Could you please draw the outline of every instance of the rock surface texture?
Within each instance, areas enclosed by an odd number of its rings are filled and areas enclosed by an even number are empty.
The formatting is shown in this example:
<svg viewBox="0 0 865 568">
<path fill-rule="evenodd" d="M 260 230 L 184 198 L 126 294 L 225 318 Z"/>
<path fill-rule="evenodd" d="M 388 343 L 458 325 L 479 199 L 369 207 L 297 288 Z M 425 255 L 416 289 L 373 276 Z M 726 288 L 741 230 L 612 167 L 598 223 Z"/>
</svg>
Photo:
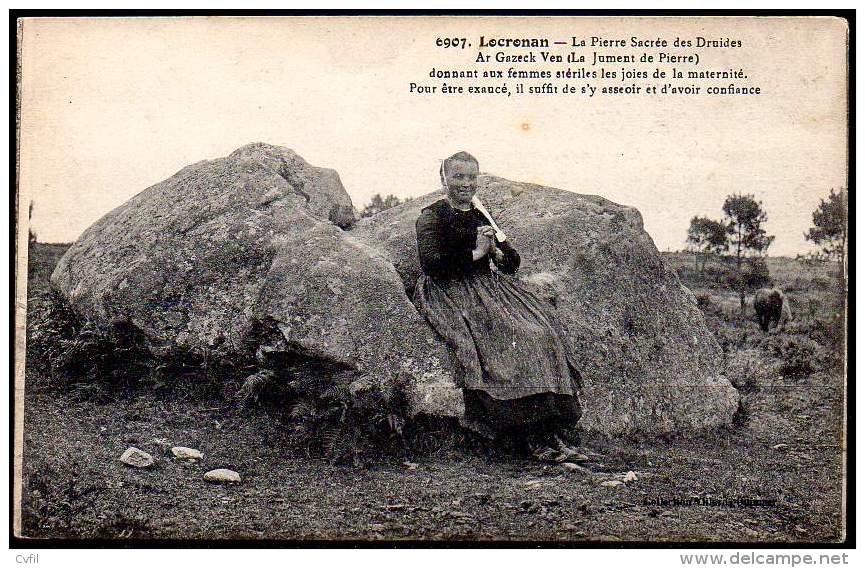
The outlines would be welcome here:
<svg viewBox="0 0 865 568">
<path fill-rule="evenodd" d="M 125 328 L 156 356 L 192 356 L 222 359 L 253 357 L 261 363 L 276 353 L 350 379 L 352 395 L 372 389 L 404 391 L 412 412 L 455 417 L 463 411 L 460 391 L 455 387 L 449 353 L 409 300 L 419 272 L 414 225 L 421 208 L 442 197 L 435 192 L 356 223 L 352 203 L 334 171 L 311 166 L 289 149 L 252 143 L 224 158 L 196 163 L 144 191 L 91 226 L 59 262 L 51 282 L 76 310 L 108 332 Z M 598 198 L 482 175 L 479 194 L 524 259 L 519 273 L 555 305 L 584 371 L 583 427 L 606 434 L 687 432 L 729 423 L 737 407 L 738 394 L 721 374 L 722 355 L 690 293 L 664 263 L 643 227 L 638 211 Z"/>
<path fill-rule="evenodd" d="M 152 467 L 155 463 L 154 458 L 146 452 L 135 447 L 129 447 L 120 457 L 121 462 L 132 467 L 144 469 Z"/>
</svg>

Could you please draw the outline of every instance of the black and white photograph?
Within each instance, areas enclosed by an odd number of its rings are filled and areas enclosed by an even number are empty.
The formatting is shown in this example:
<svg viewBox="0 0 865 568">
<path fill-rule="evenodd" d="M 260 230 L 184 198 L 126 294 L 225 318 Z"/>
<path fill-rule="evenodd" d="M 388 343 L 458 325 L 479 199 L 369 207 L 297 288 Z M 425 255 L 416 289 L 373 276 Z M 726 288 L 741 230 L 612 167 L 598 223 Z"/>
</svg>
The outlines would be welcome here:
<svg viewBox="0 0 865 568">
<path fill-rule="evenodd" d="M 19 546 L 78 542 L 105 546 L 257 546 L 640 546 L 840 547 L 852 542 L 848 441 L 854 411 L 849 389 L 850 278 L 851 44 L 856 15 L 452 14 L 18 15 L 13 22 L 17 49 L 15 201 L 13 536 Z"/>
</svg>

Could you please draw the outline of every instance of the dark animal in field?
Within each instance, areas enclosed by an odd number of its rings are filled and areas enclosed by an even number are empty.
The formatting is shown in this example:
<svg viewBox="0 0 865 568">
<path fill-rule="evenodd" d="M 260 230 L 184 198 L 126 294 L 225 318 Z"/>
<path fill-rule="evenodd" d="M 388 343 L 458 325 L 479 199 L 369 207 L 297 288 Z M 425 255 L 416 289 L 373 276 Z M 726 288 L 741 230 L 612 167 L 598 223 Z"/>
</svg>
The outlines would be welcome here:
<svg viewBox="0 0 865 568">
<path fill-rule="evenodd" d="M 783 292 L 777 288 L 762 288 L 755 293 L 754 304 L 754 308 L 758 322 L 762 331 L 767 332 L 773 327 L 792 319 L 792 315 L 788 300 Z"/>
</svg>

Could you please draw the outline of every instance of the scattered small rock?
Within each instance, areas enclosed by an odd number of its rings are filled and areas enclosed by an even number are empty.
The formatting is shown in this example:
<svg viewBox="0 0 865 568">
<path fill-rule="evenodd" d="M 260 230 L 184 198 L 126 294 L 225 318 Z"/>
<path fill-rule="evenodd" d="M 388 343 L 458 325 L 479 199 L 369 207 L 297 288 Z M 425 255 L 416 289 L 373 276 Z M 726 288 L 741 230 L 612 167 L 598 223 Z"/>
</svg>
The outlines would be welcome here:
<svg viewBox="0 0 865 568">
<path fill-rule="evenodd" d="M 778 450 L 785 450 L 789 448 L 789 445 L 785 443 L 780 443 L 773 446 L 772 447 L 773 449 Z"/>
<path fill-rule="evenodd" d="M 802 527 L 798 525 L 797 524 L 794 528 L 795 532 L 797 532 L 803 534 L 808 534 L 808 531 Z"/>
<path fill-rule="evenodd" d="M 609 480 L 601 483 L 602 486 L 609 487 L 614 487 L 623 486 L 624 484 L 622 481 L 618 480 Z"/>
<path fill-rule="evenodd" d="M 120 456 L 120 461 L 130 466 L 138 468 L 151 468 L 155 463 L 154 458 L 149 454 L 135 447 L 130 447 Z"/>
<path fill-rule="evenodd" d="M 403 464 L 406 468 L 407 469 L 411 471 L 416 470 L 417 470 L 418 466 L 418 463 L 410 462 L 411 461 L 407 461 L 403 462 Z"/>
<path fill-rule="evenodd" d="M 634 471 L 628 471 L 624 477 L 623 481 L 626 483 L 630 483 L 636 481 L 637 481 L 638 478 Z"/>
<path fill-rule="evenodd" d="M 235 471 L 228 469 L 221 468 L 209 471 L 204 474 L 204 480 L 209 482 L 218 483 L 240 483 L 241 479 L 240 474 Z"/>
<path fill-rule="evenodd" d="M 179 446 L 171 447 L 171 451 L 175 458 L 183 460 L 200 460 L 204 457 L 202 453 L 197 449 Z"/>
</svg>

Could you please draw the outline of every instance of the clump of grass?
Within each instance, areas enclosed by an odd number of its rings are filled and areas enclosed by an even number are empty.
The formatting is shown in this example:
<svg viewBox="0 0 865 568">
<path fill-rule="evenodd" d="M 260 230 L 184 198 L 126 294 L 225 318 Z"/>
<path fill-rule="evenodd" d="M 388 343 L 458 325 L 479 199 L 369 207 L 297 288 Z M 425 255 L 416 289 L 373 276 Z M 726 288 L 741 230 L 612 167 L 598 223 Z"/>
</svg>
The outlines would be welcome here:
<svg viewBox="0 0 865 568">
<path fill-rule="evenodd" d="M 740 394 L 738 407 L 733 417 L 733 424 L 737 426 L 744 426 L 753 416 L 757 398 L 763 387 L 773 384 L 775 379 L 779 374 L 779 362 L 764 351 L 756 349 L 744 349 L 727 354 L 725 365 L 725 375 L 730 381 Z"/>
<path fill-rule="evenodd" d="M 719 305 L 715 302 L 711 294 L 706 291 L 700 291 L 695 293 L 695 297 L 697 301 L 697 305 L 705 315 L 710 315 L 718 317 L 723 315 L 723 312 Z"/>
<path fill-rule="evenodd" d="M 732 418 L 732 424 L 737 427 L 743 427 L 749 422 L 754 414 L 754 404 L 750 396 L 742 396 L 739 400 L 738 406 Z"/>
<path fill-rule="evenodd" d="M 88 536 L 80 520 L 90 514 L 92 502 L 103 488 L 102 482 L 89 480 L 85 477 L 68 476 L 69 471 L 81 471 L 84 465 L 74 460 L 70 463 L 67 456 L 62 456 L 50 449 L 34 455 L 37 462 L 28 465 L 22 501 L 22 514 L 24 534 L 43 534 L 47 528 L 54 532 L 53 537 L 77 537 Z"/>
</svg>

